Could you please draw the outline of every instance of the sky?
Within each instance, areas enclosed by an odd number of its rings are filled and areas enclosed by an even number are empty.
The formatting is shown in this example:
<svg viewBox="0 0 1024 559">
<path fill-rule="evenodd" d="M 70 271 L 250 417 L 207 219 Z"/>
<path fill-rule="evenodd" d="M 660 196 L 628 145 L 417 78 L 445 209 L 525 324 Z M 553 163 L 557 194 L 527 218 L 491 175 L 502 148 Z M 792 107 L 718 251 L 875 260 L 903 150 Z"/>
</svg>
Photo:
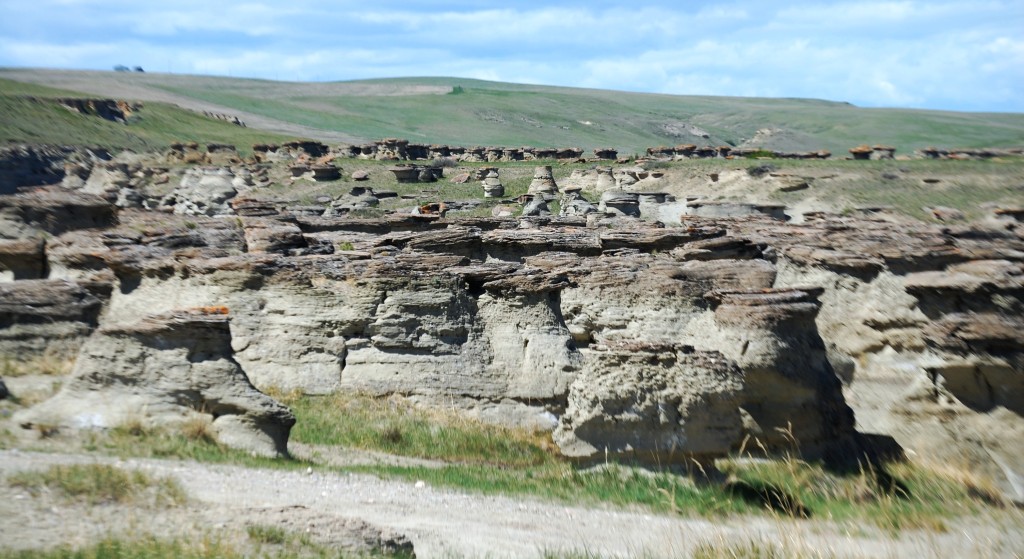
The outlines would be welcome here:
<svg viewBox="0 0 1024 559">
<path fill-rule="evenodd" d="M 177 0 L 168 3 L 133 0 L 0 0 L 0 67 L 35 67 L 110 70 L 116 65 L 141 66 L 147 71 L 259 78 L 292 81 L 331 81 L 381 77 L 446 76 L 524 83 L 674 94 L 819 98 L 869 107 L 904 107 L 974 111 L 1024 112 L 1024 0 L 769 2 L 748 0 L 636 2 L 585 1 L 507 2 L 362 0 L 358 1 L 299 0 L 257 1 Z"/>
</svg>

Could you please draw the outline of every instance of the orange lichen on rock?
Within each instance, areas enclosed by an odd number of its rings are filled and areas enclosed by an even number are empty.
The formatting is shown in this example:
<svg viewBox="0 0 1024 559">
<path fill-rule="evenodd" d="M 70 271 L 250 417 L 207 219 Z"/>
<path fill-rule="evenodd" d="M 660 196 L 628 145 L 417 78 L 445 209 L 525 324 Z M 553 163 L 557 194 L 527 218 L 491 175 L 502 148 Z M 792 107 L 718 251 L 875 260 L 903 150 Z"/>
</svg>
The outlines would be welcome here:
<svg viewBox="0 0 1024 559">
<path fill-rule="evenodd" d="M 229 315 L 229 308 L 226 306 L 204 306 L 202 307 L 198 307 L 190 310 L 197 313 L 201 314 L 212 315 Z"/>
</svg>

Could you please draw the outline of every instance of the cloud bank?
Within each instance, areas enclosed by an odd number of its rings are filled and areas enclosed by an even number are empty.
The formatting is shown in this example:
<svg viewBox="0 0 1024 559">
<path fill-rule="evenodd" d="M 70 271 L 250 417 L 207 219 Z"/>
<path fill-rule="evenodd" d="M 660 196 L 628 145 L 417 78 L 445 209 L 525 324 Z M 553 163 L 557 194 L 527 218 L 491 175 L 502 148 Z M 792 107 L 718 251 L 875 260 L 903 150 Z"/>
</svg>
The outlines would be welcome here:
<svg viewBox="0 0 1024 559">
<path fill-rule="evenodd" d="M 974 2 L 877 0 L 774 4 L 750 1 L 645 2 L 628 7 L 618 2 L 513 2 L 482 9 L 477 2 L 451 1 L 398 2 L 385 0 L 369 3 L 294 0 L 285 4 L 250 1 L 218 2 L 183 0 L 158 6 L 128 0 L 35 0 L 31 3 L 3 0 L 0 27 L 0 66 L 109 69 L 118 64 L 142 66 L 150 71 L 224 75 L 298 81 L 315 81 L 407 76 L 449 76 L 529 83 L 678 94 L 823 98 L 866 106 L 892 106 L 960 110 L 1024 112 L 1024 3 L 1014 0 Z"/>
</svg>

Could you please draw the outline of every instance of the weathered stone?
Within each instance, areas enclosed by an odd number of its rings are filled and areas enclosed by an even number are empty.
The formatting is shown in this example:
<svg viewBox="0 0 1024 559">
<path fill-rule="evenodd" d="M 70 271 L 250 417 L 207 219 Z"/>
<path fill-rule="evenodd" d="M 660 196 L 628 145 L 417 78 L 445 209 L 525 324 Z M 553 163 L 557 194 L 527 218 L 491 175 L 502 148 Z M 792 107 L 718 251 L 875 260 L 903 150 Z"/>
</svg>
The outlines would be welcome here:
<svg viewBox="0 0 1024 559">
<path fill-rule="evenodd" d="M 229 215 L 233 212 L 228 201 L 238 194 L 233 184 L 234 175 L 228 167 L 204 167 L 188 170 L 183 177 L 178 188 L 159 202 L 161 206 L 171 208 L 175 214 L 212 216 L 219 215 Z"/>
<path fill-rule="evenodd" d="M 356 186 L 351 188 L 348 194 L 341 196 L 331 204 L 331 210 L 325 213 L 325 216 L 333 215 L 333 210 L 342 211 L 347 211 L 365 209 L 375 207 L 379 205 L 379 201 L 372 188 L 360 186 Z"/>
<path fill-rule="evenodd" d="M 737 366 L 717 352 L 694 352 L 692 348 L 635 344 L 609 350 L 588 352 L 583 369 L 570 388 L 567 410 L 554 433 L 554 440 L 564 455 L 581 459 L 604 460 L 610 456 L 639 460 L 653 465 L 686 464 L 695 460 L 704 464 L 727 454 L 742 442 L 743 426 L 740 408 L 745 375 Z"/>
<path fill-rule="evenodd" d="M 308 245 L 295 219 L 279 219 L 260 217 L 241 218 L 248 253 L 286 252 L 292 250 L 306 248 Z"/>
<path fill-rule="evenodd" d="M 341 169 L 332 164 L 324 164 L 320 165 L 313 165 L 309 168 L 312 172 L 312 178 L 318 182 L 335 181 L 341 179 Z"/>
<path fill-rule="evenodd" d="M 66 352 L 69 348 L 73 350 L 98 324 L 100 313 L 111 292 L 111 285 L 92 282 L 76 282 L 61 280 L 20 280 L 0 283 L 0 354 L 26 359 L 44 354 L 48 351 Z"/>
<path fill-rule="evenodd" d="M 599 206 L 600 211 L 628 217 L 640 217 L 639 202 L 639 198 L 637 194 L 612 189 L 603 191 Z"/>
<path fill-rule="evenodd" d="M 47 188 L 10 196 L 0 196 L 0 239 L 24 239 L 38 236 L 42 233 L 53 235 L 59 235 L 67 231 L 114 226 L 117 221 L 117 208 L 107 201 L 92 195 L 74 193 L 55 188 Z"/>
<path fill-rule="evenodd" d="M 561 216 L 584 216 L 598 212 L 598 208 L 584 198 L 580 191 L 576 189 L 571 190 L 567 189 L 561 199 L 559 212 Z"/>
<path fill-rule="evenodd" d="M 68 174 L 67 162 L 88 163 L 79 171 L 86 175 L 94 162 L 110 159 L 110 154 L 100 148 L 87 148 L 63 146 L 37 146 L 13 145 L 0 147 L 0 195 L 13 194 L 20 188 L 60 183 Z"/>
<path fill-rule="evenodd" d="M 689 340 L 699 347 L 714 348 L 736 362 L 745 374 L 746 380 L 741 397 L 742 406 L 746 415 L 747 431 L 771 452 L 798 450 L 807 456 L 821 456 L 849 442 L 854 430 L 853 413 L 844 400 L 839 380 L 827 358 L 825 345 L 818 333 L 814 320 L 819 308 L 820 289 L 790 290 L 720 291 L 707 294 L 714 307 L 713 320 L 708 324 L 704 320 L 691 322 Z"/>
<path fill-rule="evenodd" d="M 617 188 L 611 167 L 599 167 L 597 170 L 596 184 L 594 187 L 598 193 L 603 193 Z"/>
<path fill-rule="evenodd" d="M 41 239 L 27 239 L 23 240 L 0 240 L 0 282 L 30 279 L 43 279 L 47 274 L 47 266 L 45 250 L 45 242 Z"/>
<path fill-rule="evenodd" d="M 530 197 L 530 199 L 523 206 L 523 210 L 521 215 L 525 217 L 530 216 L 548 216 L 552 214 L 547 204 L 547 200 L 541 195 Z"/>
<path fill-rule="evenodd" d="M 71 378 L 53 398 L 16 414 L 15 421 L 27 429 L 36 424 L 74 429 L 111 428 L 134 422 L 160 427 L 180 425 L 190 421 L 209 421 L 212 434 L 222 444 L 267 456 L 286 455 L 288 434 L 296 419 L 288 409 L 255 389 L 232 356 L 231 340 L 226 309 L 215 307 L 150 316 L 130 325 L 104 327 L 91 336 L 81 350 Z"/>
<path fill-rule="evenodd" d="M 539 166 L 535 168 L 533 178 L 528 188 L 528 194 L 553 195 L 558 192 L 558 187 L 554 179 L 551 166 Z"/>
<path fill-rule="evenodd" d="M 504 197 L 504 188 L 498 176 L 498 172 L 496 171 L 490 171 L 482 183 L 484 195 L 485 198 L 489 198 Z"/>
</svg>

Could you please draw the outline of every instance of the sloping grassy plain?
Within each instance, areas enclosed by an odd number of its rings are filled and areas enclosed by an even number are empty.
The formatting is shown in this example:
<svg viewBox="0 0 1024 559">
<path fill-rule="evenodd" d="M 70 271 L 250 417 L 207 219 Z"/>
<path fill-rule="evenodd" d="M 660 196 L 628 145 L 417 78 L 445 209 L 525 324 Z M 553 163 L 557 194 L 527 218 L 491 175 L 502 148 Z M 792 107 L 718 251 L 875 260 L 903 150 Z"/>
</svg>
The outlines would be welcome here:
<svg viewBox="0 0 1024 559">
<path fill-rule="evenodd" d="M 868 109 L 844 103 L 807 99 L 780 99 L 665 95 L 514 84 L 455 78 L 403 78 L 320 83 L 305 83 L 169 74 L 0 69 L 0 77 L 33 83 L 70 86 L 76 90 L 117 98 L 160 99 L 175 98 L 184 107 L 190 102 L 258 115 L 315 129 L 372 140 L 384 137 L 402 137 L 417 142 L 468 145 L 615 147 L 623 153 L 640 153 L 650 146 L 684 144 L 739 145 L 764 128 L 774 132 L 755 143 L 763 148 L 781 150 L 830 150 L 839 157 L 858 144 L 891 144 L 904 153 L 928 146 L 963 147 L 1024 146 L 1024 114 L 955 112 L 905 109 Z"/>
<path fill-rule="evenodd" d="M 252 143 L 287 141 L 289 137 L 254 129 L 244 128 L 166 103 L 147 102 L 123 124 L 68 110 L 50 99 L 65 97 L 90 97 L 81 93 L 13 81 L 0 78 L 0 140 L 0 144 L 21 143 L 98 146 L 113 149 L 121 148 L 142 151 L 161 149 L 174 142 L 233 143 L 244 153 L 250 152 Z"/>
</svg>

